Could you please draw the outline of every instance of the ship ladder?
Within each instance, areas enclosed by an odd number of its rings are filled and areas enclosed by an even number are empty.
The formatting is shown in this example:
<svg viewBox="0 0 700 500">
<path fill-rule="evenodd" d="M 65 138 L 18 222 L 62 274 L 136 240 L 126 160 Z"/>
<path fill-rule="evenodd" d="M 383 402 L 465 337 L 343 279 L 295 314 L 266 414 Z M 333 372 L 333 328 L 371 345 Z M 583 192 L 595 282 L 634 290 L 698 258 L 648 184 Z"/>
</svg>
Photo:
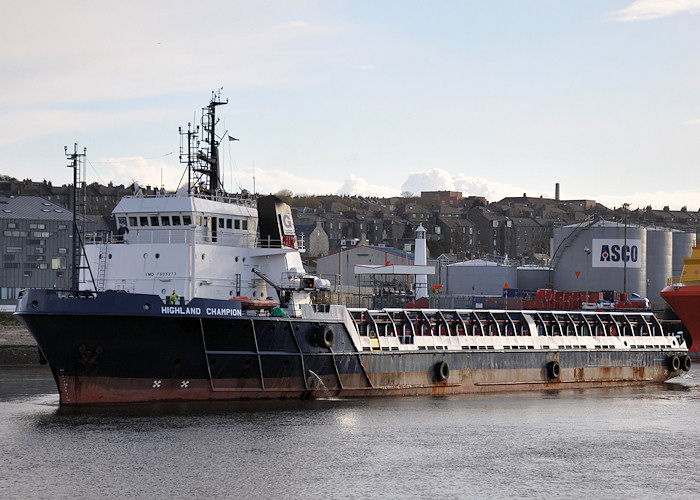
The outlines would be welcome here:
<svg viewBox="0 0 700 500">
<path fill-rule="evenodd" d="M 103 239 L 100 244 L 99 252 L 98 273 L 96 286 L 96 290 L 100 291 L 104 290 L 106 275 L 107 257 L 109 242 Z"/>
</svg>

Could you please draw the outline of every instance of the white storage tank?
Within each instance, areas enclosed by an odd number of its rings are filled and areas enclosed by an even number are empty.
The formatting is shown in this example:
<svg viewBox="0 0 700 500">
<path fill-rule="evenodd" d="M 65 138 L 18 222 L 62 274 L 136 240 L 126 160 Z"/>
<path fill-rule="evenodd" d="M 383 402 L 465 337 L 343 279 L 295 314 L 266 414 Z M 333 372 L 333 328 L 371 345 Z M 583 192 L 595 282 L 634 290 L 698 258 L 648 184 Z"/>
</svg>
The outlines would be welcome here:
<svg viewBox="0 0 700 500">
<path fill-rule="evenodd" d="M 647 227 L 647 249 L 646 254 L 647 276 L 647 290 L 646 297 L 652 301 L 662 301 L 661 297 L 659 293 L 666 285 L 667 279 L 672 275 L 672 256 L 673 250 L 672 239 L 672 233 L 669 228 L 651 227 Z"/>
<path fill-rule="evenodd" d="M 671 276 L 680 277 L 681 275 L 684 264 L 684 259 L 690 257 L 693 248 L 696 244 L 696 234 L 692 232 L 688 232 L 674 231 L 672 234 L 673 247 L 672 262 L 672 272 Z"/>
<path fill-rule="evenodd" d="M 452 264 L 447 266 L 446 294 L 459 295 L 501 295 L 506 284 L 511 288 L 517 288 L 517 268 L 513 266 L 478 259 Z"/>
<path fill-rule="evenodd" d="M 616 222 L 601 221 L 591 224 L 586 223 L 554 228 L 554 254 L 551 261 L 555 268 L 553 274 L 553 284 L 555 289 L 562 290 L 583 291 L 590 290 L 595 291 L 608 290 L 625 291 L 645 296 L 647 292 L 646 257 L 646 229 L 640 226 Z"/>
</svg>

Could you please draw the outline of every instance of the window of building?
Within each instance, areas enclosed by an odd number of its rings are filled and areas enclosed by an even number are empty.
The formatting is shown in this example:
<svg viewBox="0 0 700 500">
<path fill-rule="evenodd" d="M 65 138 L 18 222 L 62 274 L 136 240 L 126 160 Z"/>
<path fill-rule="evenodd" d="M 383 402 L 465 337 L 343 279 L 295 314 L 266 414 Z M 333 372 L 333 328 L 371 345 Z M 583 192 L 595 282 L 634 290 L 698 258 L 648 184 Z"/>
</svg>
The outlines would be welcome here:
<svg viewBox="0 0 700 500">
<path fill-rule="evenodd" d="M 59 278 L 63 278 L 64 276 L 64 272 L 62 271 L 57 271 L 56 273 L 56 277 Z"/>
<path fill-rule="evenodd" d="M 59 224 L 58 226 L 58 230 L 66 230 L 67 226 L 66 224 Z"/>
<path fill-rule="evenodd" d="M 66 269 L 66 257 L 62 257 L 58 256 L 60 257 L 53 257 L 51 261 L 51 268 L 55 270 L 58 269 Z"/>
<path fill-rule="evenodd" d="M 6 250 L 7 253 L 22 253 L 22 247 L 7 247 Z"/>
<path fill-rule="evenodd" d="M 19 263 L 4 263 L 3 266 L 6 269 L 19 269 L 20 265 Z"/>
<path fill-rule="evenodd" d="M 16 256 L 14 255 L 4 255 L 3 258 L 4 261 L 14 261 Z"/>
<path fill-rule="evenodd" d="M 45 250 L 45 248 L 41 247 L 37 247 L 34 250 L 36 255 L 37 254 L 44 254 Z"/>
<path fill-rule="evenodd" d="M 17 227 L 16 223 L 15 223 L 9 222 L 11 223 L 7 223 L 7 228 L 9 229 L 13 229 Z"/>
<path fill-rule="evenodd" d="M 32 275 L 32 271 L 28 270 L 26 270 L 23 272 L 23 276 L 26 277 L 31 277 Z"/>
<path fill-rule="evenodd" d="M 48 268 L 48 264 L 44 263 L 40 263 L 42 264 L 39 264 L 39 269 L 46 269 Z"/>
<path fill-rule="evenodd" d="M 61 254 L 67 254 L 67 248 L 58 248 L 58 253 Z"/>
</svg>

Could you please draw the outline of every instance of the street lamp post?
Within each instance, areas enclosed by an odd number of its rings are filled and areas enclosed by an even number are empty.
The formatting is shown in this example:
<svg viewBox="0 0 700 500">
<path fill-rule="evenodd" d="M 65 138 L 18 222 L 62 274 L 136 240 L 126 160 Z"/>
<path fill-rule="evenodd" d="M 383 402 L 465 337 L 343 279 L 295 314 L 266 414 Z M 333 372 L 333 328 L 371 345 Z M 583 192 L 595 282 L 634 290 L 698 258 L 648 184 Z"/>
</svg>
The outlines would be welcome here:
<svg viewBox="0 0 700 500">
<path fill-rule="evenodd" d="M 623 203 L 624 217 L 624 244 L 622 252 L 623 260 L 623 293 L 627 294 L 627 261 L 628 257 L 627 244 L 627 211 L 630 203 Z"/>
</svg>

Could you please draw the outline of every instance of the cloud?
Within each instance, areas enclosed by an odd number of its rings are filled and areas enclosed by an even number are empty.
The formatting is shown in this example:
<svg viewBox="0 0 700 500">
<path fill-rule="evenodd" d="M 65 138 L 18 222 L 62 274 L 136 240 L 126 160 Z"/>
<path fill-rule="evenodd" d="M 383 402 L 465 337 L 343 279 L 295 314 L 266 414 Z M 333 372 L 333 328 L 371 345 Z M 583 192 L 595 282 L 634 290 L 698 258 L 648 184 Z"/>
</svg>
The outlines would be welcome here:
<svg viewBox="0 0 700 500">
<path fill-rule="evenodd" d="M 0 70 L 3 75 L 3 91 L 0 95 L 0 106 L 16 107 L 24 104 L 65 103 L 123 99 L 207 90 L 211 88 L 210 82 L 220 82 L 228 87 L 279 84 L 289 78 L 289 69 L 307 64 L 307 60 L 300 60 L 293 48 L 304 48 L 334 35 L 335 28 L 324 23 L 311 2 L 303 5 L 268 5 L 264 2 L 237 2 L 229 4 L 206 0 L 195 3 L 176 0 L 167 3 L 126 0 L 98 5 L 87 0 L 76 0 L 62 6 L 55 2 L 11 2 L 3 9 L 3 17 L 14 21 L 5 23 L 0 31 L 0 45 L 13 48 L 0 52 Z M 301 50 L 302 55 L 312 50 Z"/>
<path fill-rule="evenodd" d="M 399 196 L 399 190 L 382 186 L 371 184 L 363 178 L 359 178 L 351 174 L 348 178 L 344 179 L 342 187 L 335 193 L 341 195 L 354 195 L 367 196 L 388 197 Z"/>
<path fill-rule="evenodd" d="M 645 207 L 649 205 L 656 209 L 660 209 L 668 205 L 673 210 L 679 210 L 682 206 L 686 206 L 690 211 L 695 211 L 700 210 L 700 191 L 683 191 L 679 190 L 671 192 L 667 191 L 643 192 L 638 192 L 623 196 L 619 195 L 598 195 L 594 198 L 596 202 L 604 205 L 609 208 L 620 207 L 624 203 L 629 203 L 632 209 Z"/>
<path fill-rule="evenodd" d="M 517 195 L 523 192 L 520 188 L 507 184 L 491 181 L 482 177 L 468 176 L 461 174 L 453 175 L 442 169 L 436 168 L 425 172 L 412 172 L 406 181 L 402 184 L 401 191 L 407 191 L 417 195 L 422 191 L 435 191 L 442 190 L 463 192 L 465 196 L 484 196 L 490 201 L 497 201 L 505 197 Z"/>
<path fill-rule="evenodd" d="M 253 190 L 253 176 L 255 176 L 255 191 L 262 194 L 271 193 L 275 193 L 283 189 L 287 189 L 296 194 L 325 194 L 335 192 L 339 187 L 339 182 L 325 181 L 318 178 L 312 178 L 305 175 L 299 176 L 292 173 L 287 170 L 279 169 L 270 169 L 256 168 L 253 172 L 252 168 L 233 173 L 233 179 L 224 179 L 224 184 L 226 188 L 233 191 L 237 191 L 241 189 Z M 233 183 L 233 187 L 229 186 Z"/>
<path fill-rule="evenodd" d="M 683 13 L 693 13 L 700 12 L 700 0 L 637 0 L 626 8 L 610 13 L 607 17 L 613 21 L 626 22 L 642 21 L 656 19 L 675 15 Z"/>
<path fill-rule="evenodd" d="M 142 186 L 150 185 L 156 187 L 160 187 L 162 177 L 162 185 L 169 190 L 174 190 L 182 178 L 184 167 L 174 166 L 161 159 L 149 159 L 142 157 L 122 157 L 118 158 L 101 158 L 96 161 L 92 161 L 91 165 L 99 172 L 99 183 L 112 182 L 116 185 L 123 184 L 128 185 L 135 181 Z M 187 183 L 186 176 L 182 182 Z"/>
<path fill-rule="evenodd" d="M 61 133 L 69 129 L 72 133 L 84 131 L 89 131 L 155 121 L 179 117 L 176 110 L 160 109 L 143 109 L 128 111 L 109 112 L 95 111 L 80 111 L 65 109 L 56 109 L 45 108 L 0 113 L 0 147 L 10 144 L 47 135 Z"/>
</svg>

